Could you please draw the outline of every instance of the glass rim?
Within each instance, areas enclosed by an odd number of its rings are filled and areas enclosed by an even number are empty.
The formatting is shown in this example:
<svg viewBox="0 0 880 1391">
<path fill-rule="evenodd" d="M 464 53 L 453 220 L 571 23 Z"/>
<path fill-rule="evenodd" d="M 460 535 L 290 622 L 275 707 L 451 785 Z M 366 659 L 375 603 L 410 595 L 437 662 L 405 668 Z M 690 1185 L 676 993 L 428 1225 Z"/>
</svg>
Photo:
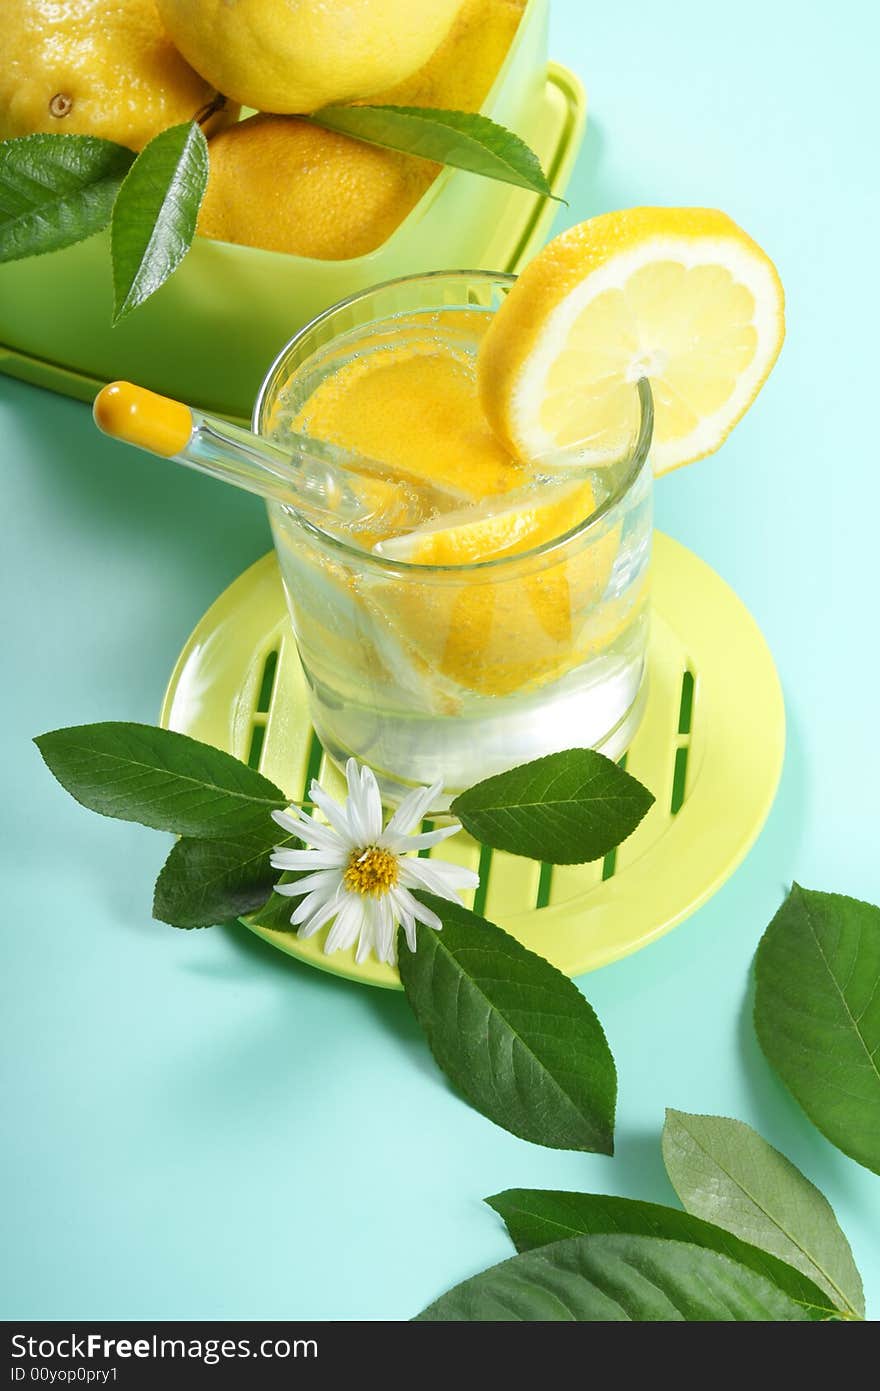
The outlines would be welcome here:
<svg viewBox="0 0 880 1391">
<path fill-rule="evenodd" d="M 648 459 L 653 436 L 654 402 L 649 381 L 643 377 L 632 383 L 639 402 L 639 424 L 626 472 L 616 488 L 596 509 L 565 532 L 526 551 L 460 564 L 423 564 L 378 555 L 325 531 L 293 508 L 287 509 L 306 532 L 336 552 L 383 572 L 424 579 L 432 574 L 451 576 L 486 572 L 544 557 L 599 528 L 607 516 L 627 495 L 637 482 Z M 381 291 L 434 280 L 464 278 L 512 286 L 518 277 L 508 272 L 466 270 L 438 270 L 396 277 L 359 290 L 323 310 L 299 329 L 278 352 L 263 377 L 253 406 L 252 427 L 257 434 L 266 403 L 270 383 L 285 360 L 306 336 L 341 311 Z"/>
</svg>

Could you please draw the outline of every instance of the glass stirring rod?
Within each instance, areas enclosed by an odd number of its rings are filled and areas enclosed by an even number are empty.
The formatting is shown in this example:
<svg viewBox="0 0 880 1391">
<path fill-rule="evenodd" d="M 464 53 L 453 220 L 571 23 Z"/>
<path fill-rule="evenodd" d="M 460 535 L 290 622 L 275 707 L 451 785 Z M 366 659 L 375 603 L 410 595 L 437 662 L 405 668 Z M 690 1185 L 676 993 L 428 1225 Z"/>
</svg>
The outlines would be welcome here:
<svg viewBox="0 0 880 1391">
<path fill-rule="evenodd" d="M 366 530 L 397 534 L 412 529 L 442 511 L 461 505 L 461 495 L 324 441 L 289 432 L 282 446 L 248 430 L 131 383 L 119 381 L 102 388 L 95 399 L 93 411 L 96 424 L 106 434 L 295 509 L 324 530 L 338 532 Z"/>
</svg>

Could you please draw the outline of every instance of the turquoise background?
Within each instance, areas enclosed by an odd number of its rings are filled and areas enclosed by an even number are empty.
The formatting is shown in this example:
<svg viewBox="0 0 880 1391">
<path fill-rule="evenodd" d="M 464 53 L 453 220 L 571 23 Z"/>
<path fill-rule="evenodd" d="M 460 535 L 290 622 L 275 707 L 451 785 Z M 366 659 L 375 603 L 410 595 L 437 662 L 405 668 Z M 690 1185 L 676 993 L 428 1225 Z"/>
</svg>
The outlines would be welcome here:
<svg viewBox="0 0 880 1391">
<path fill-rule="evenodd" d="M 555 0 L 550 51 L 583 75 L 591 100 L 589 131 L 559 228 L 599 211 L 648 202 L 719 205 L 741 222 L 773 255 L 787 288 L 789 339 L 767 390 L 718 456 L 664 480 L 658 489 L 659 524 L 714 565 L 756 614 L 778 662 L 789 711 L 788 751 L 780 794 L 762 837 L 744 865 L 706 907 L 657 945 L 581 981 L 605 1025 L 621 1074 L 616 1158 L 549 1152 L 509 1136 L 469 1109 L 437 1073 L 403 998 L 345 983 L 291 961 L 236 927 L 182 934 L 150 920 L 151 884 L 168 845 L 160 835 L 86 814 L 51 780 L 29 738 L 59 725 L 117 718 L 154 721 L 168 674 L 183 640 L 214 596 L 270 543 L 259 503 L 98 437 L 86 407 L 1 378 L 5 605 L 2 830 L 5 958 L 1 991 L 7 1131 L 1 1166 L 7 1217 L 2 1306 L 6 1318 L 407 1318 L 451 1284 L 510 1253 L 501 1224 L 480 1198 L 509 1186 L 575 1187 L 671 1202 L 658 1151 L 664 1105 L 737 1116 L 756 1126 L 826 1192 L 851 1240 L 875 1315 L 880 1309 L 877 1179 L 838 1153 L 815 1132 L 763 1063 L 750 1025 L 750 959 L 790 880 L 880 902 L 876 789 L 878 472 L 875 441 L 877 181 L 874 166 L 876 11 L 869 3 L 743 3 L 720 13 L 700 0 L 608 7 Z"/>
</svg>

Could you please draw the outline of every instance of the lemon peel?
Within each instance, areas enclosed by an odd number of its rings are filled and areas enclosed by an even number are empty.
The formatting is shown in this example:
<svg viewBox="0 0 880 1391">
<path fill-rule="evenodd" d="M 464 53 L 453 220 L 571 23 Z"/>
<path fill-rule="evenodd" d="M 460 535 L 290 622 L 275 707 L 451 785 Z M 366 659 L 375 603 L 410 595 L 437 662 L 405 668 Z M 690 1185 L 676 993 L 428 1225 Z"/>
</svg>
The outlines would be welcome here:
<svg viewBox="0 0 880 1391">
<path fill-rule="evenodd" d="M 0 139 L 42 132 L 99 136 L 139 151 L 151 138 L 169 126 L 191 119 L 210 107 L 218 93 L 177 51 L 161 24 L 155 0 L 65 0 L 65 4 L 33 4 L 31 0 L 3 0 L 3 62 L 0 66 Z M 205 127 L 208 134 L 238 116 L 238 107 L 229 103 L 211 116 Z"/>
<path fill-rule="evenodd" d="M 182 54 L 215 87 L 240 103 L 264 112 L 305 114 L 327 104 L 365 98 L 399 82 L 419 69 L 443 40 L 462 2 L 457 0 L 325 0 L 157 0 L 163 23 Z"/>
</svg>

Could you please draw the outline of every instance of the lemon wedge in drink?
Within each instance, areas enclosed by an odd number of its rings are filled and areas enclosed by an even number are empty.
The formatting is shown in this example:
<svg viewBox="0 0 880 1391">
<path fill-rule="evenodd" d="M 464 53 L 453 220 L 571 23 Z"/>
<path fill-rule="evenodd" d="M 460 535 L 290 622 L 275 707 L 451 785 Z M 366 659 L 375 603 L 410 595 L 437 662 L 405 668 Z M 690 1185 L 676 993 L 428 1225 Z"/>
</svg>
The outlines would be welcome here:
<svg viewBox="0 0 880 1391">
<path fill-rule="evenodd" d="M 600 598 L 608 582 L 620 540 L 620 527 L 613 527 L 577 553 L 511 571 L 501 578 L 479 568 L 445 585 L 429 573 L 423 581 L 414 571 L 404 585 L 390 584 L 382 599 L 385 619 L 434 674 L 461 690 L 496 696 L 534 688 L 565 673 L 587 655 L 592 639 L 577 636 L 582 618 Z M 517 558 L 559 538 L 595 511 L 595 494 L 589 480 L 552 483 L 502 500 L 492 498 L 374 547 L 381 556 L 427 567 L 482 565 L 486 561 Z"/>
<path fill-rule="evenodd" d="M 573 449 L 579 461 L 598 465 L 617 456 L 620 433 L 632 428 L 633 385 L 641 376 L 650 379 L 655 407 L 653 466 L 658 476 L 715 451 L 752 403 L 776 360 L 784 337 L 784 295 L 776 268 L 757 244 L 723 212 L 697 208 L 638 208 L 602 215 L 574 227 L 556 238 L 527 266 L 499 310 L 481 344 L 478 361 L 479 392 L 484 411 L 500 440 L 517 456 L 535 461 Z"/>
<path fill-rule="evenodd" d="M 524 552 L 556 539 L 593 512 L 595 503 L 593 490 L 589 480 L 554 483 L 531 489 L 524 488 L 501 498 L 490 498 L 442 517 L 413 531 L 387 539 L 375 545 L 373 550 L 384 557 L 421 565 L 456 566 L 483 562 Z"/>
</svg>

